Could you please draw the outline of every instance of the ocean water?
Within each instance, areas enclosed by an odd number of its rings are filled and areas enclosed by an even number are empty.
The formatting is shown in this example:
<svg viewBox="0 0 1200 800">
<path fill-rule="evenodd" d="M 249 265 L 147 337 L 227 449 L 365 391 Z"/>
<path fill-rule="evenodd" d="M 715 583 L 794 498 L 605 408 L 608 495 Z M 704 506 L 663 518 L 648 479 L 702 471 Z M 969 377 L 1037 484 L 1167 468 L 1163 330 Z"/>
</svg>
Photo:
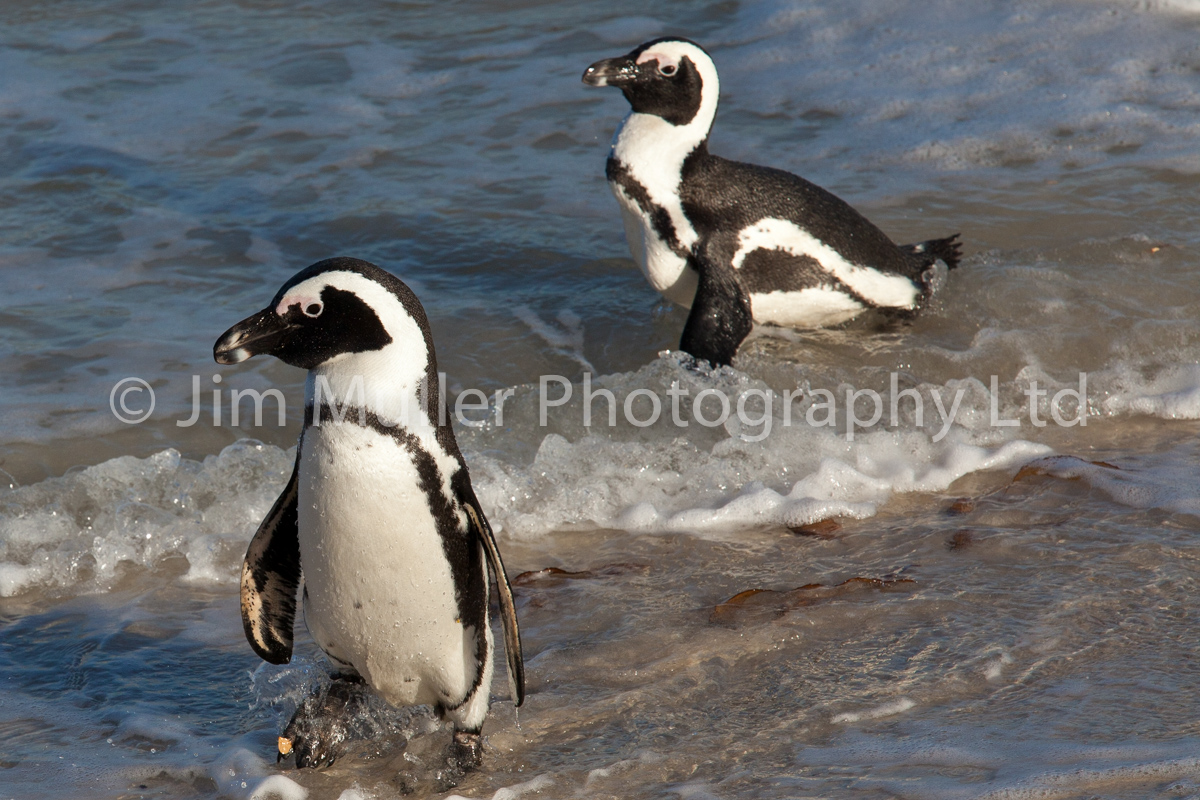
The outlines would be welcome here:
<svg viewBox="0 0 1200 800">
<path fill-rule="evenodd" d="M 229 325 L 263 306 L 291 273 L 332 254 L 366 258 L 402 276 L 426 304 L 449 396 L 489 407 L 464 410 L 457 434 L 515 584 L 527 659 L 528 698 L 517 719 L 502 678 L 495 683 L 483 768 L 438 798 L 1077 798 L 1200 797 L 1200 686 L 1195 627 L 1200 563 L 1200 230 L 1200 3 L 1038 0 L 996 4 L 685 0 L 653 6 L 624 2 L 198 2 L 178 7 L 132 2 L 5 3 L 0 14 L 0 588 L 0 798 L 390 798 L 401 794 L 400 772 L 426 769 L 449 735 L 424 711 L 377 709 L 369 722 L 382 732 L 321 773 L 274 764 L 275 739 L 297 702 L 325 680 L 325 666 L 300 625 L 293 664 L 264 665 L 242 639 L 236 583 L 246 543 L 286 480 L 301 417 L 303 372 L 266 359 L 218 369 L 210 347 Z M 583 68 L 659 34 L 686 34 L 711 50 L 723 80 L 713 152 L 795 171 L 848 199 L 899 242 L 962 232 L 966 257 L 930 310 L 905 326 L 866 317 L 831 331 L 758 330 L 731 368 L 707 372 L 673 351 L 686 314 L 661 303 L 630 260 L 602 168 L 612 131 L 628 107 L 617 93 L 582 86 Z M 245 400 L 234 425 L 230 391 L 281 390 L 257 421 Z"/>
</svg>

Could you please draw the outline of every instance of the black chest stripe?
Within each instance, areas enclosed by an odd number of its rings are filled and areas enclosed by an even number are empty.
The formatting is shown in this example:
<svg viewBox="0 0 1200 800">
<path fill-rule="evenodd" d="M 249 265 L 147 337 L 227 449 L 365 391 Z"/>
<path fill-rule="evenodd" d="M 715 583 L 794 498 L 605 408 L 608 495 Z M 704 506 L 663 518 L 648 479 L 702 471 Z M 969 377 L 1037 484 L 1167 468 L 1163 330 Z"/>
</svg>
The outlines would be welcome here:
<svg viewBox="0 0 1200 800">
<path fill-rule="evenodd" d="M 340 422 L 329 405 L 321 404 L 320 424 L 355 424 L 391 438 L 406 449 L 418 473 L 419 487 L 429 504 L 446 558 L 450 565 L 460 619 L 464 626 L 473 626 L 476 633 L 476 660 L 481 667 L 490 656 L 487 650 L 486 633 L 487 586 L 485 577 L 482 546 L 469 535 L 469 527 L 464 529 L 456 511 L 455 502 L 445 494 L 445 483 L 435 459 L 421 444 L 417 436 L 400 426 L 387 426 L 373 411 L 360 407 L 342 407 Z M 470 696 L 483 676 L 481 669 L 477 672 L 473 687 L 466 696 L 446 707 L 454 708 Z M 467 471 L 457 450 L 454 454 L 459 464 L 451 483 Z M 305 412 L 305 432 L 313 424 L 313 407 L 307 406 Z"/>
<path fill-rule="evenodd" d="M 655 231 L 677 256 L 686 259 L 690 253 L 681 244 L 669 213 L 665 208 L 654 203 L 645 187 L 635 178 L 627 166 L 617 158 L 610 156 L 606 163 L 606 176 L 609 182 L 617 184 L 650 220 Z"/>
</svg>

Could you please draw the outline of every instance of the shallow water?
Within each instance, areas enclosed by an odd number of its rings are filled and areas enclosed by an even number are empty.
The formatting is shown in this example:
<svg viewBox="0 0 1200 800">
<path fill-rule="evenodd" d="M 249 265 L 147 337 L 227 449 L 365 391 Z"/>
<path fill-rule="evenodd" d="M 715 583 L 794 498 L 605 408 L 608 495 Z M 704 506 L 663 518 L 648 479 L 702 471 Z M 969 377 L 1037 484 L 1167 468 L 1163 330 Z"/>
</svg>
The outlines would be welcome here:
<svg viewBox="0 0 1200 800">
<path fill-rule="evenodd" d="M 398 773 L 433 754 L 446 735 L 424 713 L 379 712 L 391 733 L 319 774 L 274 765 L 275 737 L 294 705 L 325 673 L 304 633 L 292 666 L 265 666 L 243 643 L 235 583 L 246 541 L 284 483 L 298 426 L 303 373 L 269 360 L 217 369 L 210 345 L 228 325 L 257 309 L 299 268 L 334 253 L 370 259 L 404 277 L 426 304 L 451 398 L 467 388 L 514 393 L 457 428 L 480 498 L 501 539 L 518 594 L 530 690 L 518 727 L 502 678 L 495 682 L 485 766 L 453 791 L 467 797 L 1200 797 L 1194 656 L 1200 412 L 1200 295 L 1194 212 L 1200 196 L 1198 9 L 1187 3 L 1026 2 L 983 8 L 947 3 L 678 2 L 653 10 L 630 3 L 454 4 L 191 4 L 185 13 L 129 2 L 0 8 L 0 272 L 1 466 L 11 487 L 0 494 L 0 797 L 393 797 Z M 585 65 L 663 33 L 688 34 L 711 49 L 723 79 L 713 152 L 794 170 L 849 199 L 899 241 L 963 232 L 966 257 L 931 310 L 904 327 L 868 318 L 825 332 L 759 331 L 731 368 L 709 374 L 672 354 L 685 314 L 662 306 L 629 259 L 602 163 L 624 101 L 578 82 Z M 110 390 L 127 376 L 148 381 L 157 402 L 146 422 L 124 425 L 110 412 Z M 283 389 L 285 425 L 273 413 L 230 424 L 230 389 Z M 636 390 L 650 390 L 663 405 L 653 426 L 630 424 L 623 403 Z M 709 388 L 750 402 L 719 425 L 715 405 L 691 406 Z M 584 427 L 584 380 L 614 393 L 617 425 L 598 398 Z M 652 413 L 643 395 L 629 403 L 636 420 Z M 673 421 L 671 388 L 689 391 Z M 572 400 L 538 413 L 570 384 Z"/>
</svg>

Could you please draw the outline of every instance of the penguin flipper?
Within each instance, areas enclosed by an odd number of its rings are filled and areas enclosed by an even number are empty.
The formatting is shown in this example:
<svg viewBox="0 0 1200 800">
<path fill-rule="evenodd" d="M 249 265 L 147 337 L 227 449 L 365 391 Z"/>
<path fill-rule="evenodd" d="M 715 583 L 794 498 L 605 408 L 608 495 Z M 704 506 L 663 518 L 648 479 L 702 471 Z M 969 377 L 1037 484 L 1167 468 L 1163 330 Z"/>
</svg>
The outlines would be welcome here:
<svg viewBox="0 0 1200 800">
<path fill-rule="evenodd" d="M 299 448 L 296 463 L 286 487 L 260 525 L 250 543 L 244 560 L 241 581 L 241 611 L 245 635 L 253 650 L 268 663 L 283 664 L 290 662 L 293 645 L 293 629 L 296 607 L 296 595 L 301 577 L 297 513 Z"/>
<path fill-rule="evenodd" d="M 699 276 L 699 281 L 691 309 L 680 340 L 680 349 L 699 359 L 708 360 L 713 367 L 730 365 L 740 345 L 753 328 L 753 319 L 750 300 L 731 268 L 723 267 L 707 255 L 696 253 L 689 260 L 689 265 L 695 268 Z"/>
<path fill-rule="evenodd" d="M 498 602 L 505 644 L 510 692 L 516 707 L 522 705 L 525 694 L 523 657 L 518 623 L 513 595 L 493 532 L 472 491 L 463 503 L 475 533 L 483 544 L 498 588 Z"/>
</svg>

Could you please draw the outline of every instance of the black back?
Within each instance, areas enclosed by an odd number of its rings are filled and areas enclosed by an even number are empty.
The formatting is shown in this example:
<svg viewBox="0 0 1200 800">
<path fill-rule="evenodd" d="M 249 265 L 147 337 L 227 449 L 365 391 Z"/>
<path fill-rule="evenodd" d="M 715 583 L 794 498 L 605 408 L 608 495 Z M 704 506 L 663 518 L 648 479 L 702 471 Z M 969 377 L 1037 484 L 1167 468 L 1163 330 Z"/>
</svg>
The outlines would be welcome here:
<svg viewBox="0 0 1200 800">
<path fill-rule="evenodd" d="M 796 175 L 781 170 L 728 160 L 709 154 L 705 141 L 684 162 L 680 192 L 683 209 L 702 240 L 712 240 L 710 256 L 719 263 L 729 265 L 738 248 L 737 233 L 765 216 L 792 221 L 843 256 L 849 262 L 917 280 L 927 265 L 927 260 L 901 250 L 886 234 L 840 198 Z"/>
</svg>

